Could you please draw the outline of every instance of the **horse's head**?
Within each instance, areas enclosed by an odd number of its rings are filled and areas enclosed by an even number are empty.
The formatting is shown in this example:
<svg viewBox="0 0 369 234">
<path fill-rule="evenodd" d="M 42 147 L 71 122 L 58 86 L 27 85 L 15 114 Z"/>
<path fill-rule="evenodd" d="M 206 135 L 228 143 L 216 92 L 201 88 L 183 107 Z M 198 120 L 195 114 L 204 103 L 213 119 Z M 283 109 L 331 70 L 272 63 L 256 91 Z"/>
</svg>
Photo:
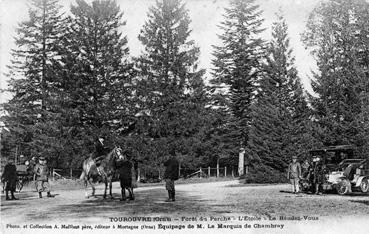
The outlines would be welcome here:
<svg viewBox="0 0 369 234">
<path fill-rule="evenodd" d="M 122 148 L 119 146 L 115 146 L 114 150 L 115 160 L 121 159 L 124 158 L 123 151 L 122 153 Z"/>
</svg>

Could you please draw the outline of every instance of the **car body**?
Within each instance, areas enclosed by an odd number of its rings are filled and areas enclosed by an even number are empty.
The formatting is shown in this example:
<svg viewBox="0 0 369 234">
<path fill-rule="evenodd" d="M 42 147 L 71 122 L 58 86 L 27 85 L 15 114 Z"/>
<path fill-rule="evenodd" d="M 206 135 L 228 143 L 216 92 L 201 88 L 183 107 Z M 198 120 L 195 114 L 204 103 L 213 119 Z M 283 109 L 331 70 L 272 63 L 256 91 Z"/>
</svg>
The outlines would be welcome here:
<svg viewBox="0 0 369 234">
<path fill-rule="evenodd" d="M 340 145 L 338 146 L 332 146 L 311 150 L 309 157 L 312 158 L 316 156 L 320 157 L 323 163 L 325 169 L 324 175 L 325 179 L 322 185 L 324 191 L 336 191 L 338 194 L 343 195 L 355 192 L 368 193 L 369 189 L 369 165 L 368 159 L 358 158 L 355 155 L 356 147 L 352 145 Z M 302 188 L 306 191 L 312 188 L 311 180 L 302 179 Z"/>
</svg>

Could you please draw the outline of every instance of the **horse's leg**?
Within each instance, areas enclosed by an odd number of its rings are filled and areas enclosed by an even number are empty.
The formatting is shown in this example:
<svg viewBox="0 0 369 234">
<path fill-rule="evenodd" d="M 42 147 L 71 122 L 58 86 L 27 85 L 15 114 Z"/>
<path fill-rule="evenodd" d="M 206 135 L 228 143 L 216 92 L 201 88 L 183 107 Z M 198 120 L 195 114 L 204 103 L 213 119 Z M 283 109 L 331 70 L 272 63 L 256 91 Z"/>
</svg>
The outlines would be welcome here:
<svg viewBox="0 0 369 234">
<path fill-rule="evenodd" d="M 92 188 L 92 196 L 96 197 L 95 196 L 95 187 L 93 183 L 92 178 L 91 179 L 90 177 L 89 182 Z"/>
<path fill-rule="evenodd" d="M 109 192 L 111 199 L 114 199 L 112 192 L 112 178 L 110 178 L 109 183 Z"/>
<path fill-rule="evenodd" d="M 104 194 L 103 198 L 106 199 L 108 184 L 107 177 L 105 177 L 104 180 L 105 187 L 104 190 Z"/>
<path fill-rule="evenodd" d="M 88 192 L 87 189 L 88 183 L 88 179 L 86 178 L 84 178 L 85 193 L 85 198 L 89 198 Z"/>
</svg>

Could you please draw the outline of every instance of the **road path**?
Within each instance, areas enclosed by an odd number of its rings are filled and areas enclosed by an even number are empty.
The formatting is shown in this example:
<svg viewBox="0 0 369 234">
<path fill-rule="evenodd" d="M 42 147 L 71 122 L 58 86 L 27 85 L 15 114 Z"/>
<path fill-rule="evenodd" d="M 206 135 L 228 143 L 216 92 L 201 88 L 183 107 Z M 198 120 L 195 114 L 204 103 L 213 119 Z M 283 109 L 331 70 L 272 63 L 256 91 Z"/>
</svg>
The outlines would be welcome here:
<svg viewBox="0 0 369 234">
<path fill-rule="evenodd" d="M 38 199 L 36 192 L 26 192 L 19 194 L 21 199 L 16 201 L 4 201 L 4 196 L 1 197 L 1 213 L 2 223 L 81 223 L 92 224 L 108 222 L 113 217 L 145 217 L 149 216 L 162 217 L 177 217 L 179 221 L 183 217 L 210 217 L 241 216 L 245 215 L 267 219 L 280 216 L 293 217 L 299 217 L 304 216 L 317 217 L 321 220 L 337 219 L 342 220 L 356 218 L 360 219 L 369 217 L 369 197 L 364 195 L 340 196 L 333 194 L 319 196 L 303 194 L 297 195 L 287 192 L 289 185 L 244 185 L 235 180 L 231 181 L 177 185 L 177 201 L 173 203 L 164 202 L 167 195 L 164 186 L 146 187 L 135 189 L 136 201 L 124 202 L 119 201 L 119 190 L 118 183 L 114 183 L 114 192 L 115 200 L 102 199 L 103 187 L 99 186 L 96 192 L 98 196 L 87 200 L 83 189 L 53 191 L 56 197 Z"/>
</svg>

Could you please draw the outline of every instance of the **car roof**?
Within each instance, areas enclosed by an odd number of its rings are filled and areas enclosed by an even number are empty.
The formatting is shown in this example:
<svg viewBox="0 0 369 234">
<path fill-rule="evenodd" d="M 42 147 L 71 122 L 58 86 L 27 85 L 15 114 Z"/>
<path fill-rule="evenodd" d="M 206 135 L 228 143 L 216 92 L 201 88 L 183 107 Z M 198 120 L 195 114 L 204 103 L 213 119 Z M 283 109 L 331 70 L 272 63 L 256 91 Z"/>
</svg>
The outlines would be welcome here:
<svg viewBox="0 0 369 234">
<path fill-rule="evenodd" d="M 339 151 L 351 151 L 355 149 L 356 147 L 353 145 L 339 145 L 335 146 L 330 146 L 322 148 L 310 150 L 309 152 L 312 153 L 326 152 Z"/>
</svg>

